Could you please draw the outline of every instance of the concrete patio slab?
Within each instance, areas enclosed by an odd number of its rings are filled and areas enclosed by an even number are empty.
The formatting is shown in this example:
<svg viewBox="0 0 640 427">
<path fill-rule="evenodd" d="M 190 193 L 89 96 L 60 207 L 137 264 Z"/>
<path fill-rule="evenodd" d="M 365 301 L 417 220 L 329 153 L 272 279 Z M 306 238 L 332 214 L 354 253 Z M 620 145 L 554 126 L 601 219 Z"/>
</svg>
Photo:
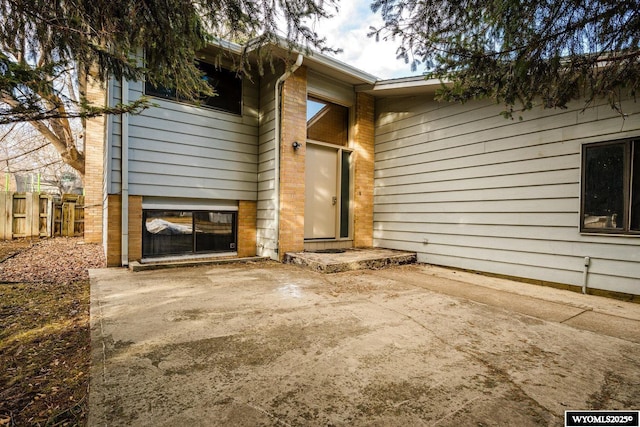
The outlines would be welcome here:
<svg viewBox="0 0 640 427">
<path fill-rule="evenodd" d="M 640 344 L 635 335 L 619 332 L 640 330 L 640 305 L 524 284 L 453 273 L 423 265 L 410 265 L 375 271 L 353 271 L 327 275 L 287 265 L 265 262 L 137 272 L 120 269 L 91 270 L 92 363 L 89 420 L 90 426 L 236 426 L 273 425 L 352 426 L 561 425 L 565 409 L 640 409 Z"/>
</svg>

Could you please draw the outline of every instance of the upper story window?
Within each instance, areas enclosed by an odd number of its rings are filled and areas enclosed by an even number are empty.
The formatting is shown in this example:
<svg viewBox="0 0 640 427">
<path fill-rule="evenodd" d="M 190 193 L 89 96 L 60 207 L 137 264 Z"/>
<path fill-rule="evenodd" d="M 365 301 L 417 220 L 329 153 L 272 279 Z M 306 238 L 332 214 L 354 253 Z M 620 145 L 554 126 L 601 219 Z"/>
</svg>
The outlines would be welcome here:
<svg viewBox="0 0 640 427">
<path fill-rule="evenodd" d="M 612 142 L 584 145 L 582 153 L 583 164 L 582 173 L 582 214 L 581 231 L 586 232 L 640 234 L 640 140 L 625 140 Z"/>
<path fill-rule="evenodd" d="M 242 100 L 242 79 L 234 72 L 203 62 L 197 61 L 196 66 L 204 73 L 202 78 L 212 87 L 216 95 L 214 96 L 202 96 L 199 100 L 201 105 L 236 114 L 241 114 Z M 185 102 L 189 101 L 177 96 L 175 90 L 162 87 L 153 86 L 149 83 L 145 83 L 145 94 L 161 98 Z"/>
<path fill-rule="evenodd" d="M 348 139 L 349 109 L 340 105 L 312 97 L 309 97 L 307 101 L 307 139 L 315 141 L 324 142 L 347 147 Z"/>
</svg>

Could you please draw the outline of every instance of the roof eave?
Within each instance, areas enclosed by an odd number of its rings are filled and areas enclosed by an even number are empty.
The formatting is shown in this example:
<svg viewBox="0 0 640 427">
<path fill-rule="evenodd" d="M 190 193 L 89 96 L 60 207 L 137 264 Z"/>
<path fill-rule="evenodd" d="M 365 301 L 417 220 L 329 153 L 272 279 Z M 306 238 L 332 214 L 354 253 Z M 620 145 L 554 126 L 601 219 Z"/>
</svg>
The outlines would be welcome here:
<svg viewBox="0 0 640 427">
<path fill-rule="evenodd" d="M 367 93 L 374 96 L 397 96 L 421 94 L 435 94 L 436 90 L 442 87 L 443 84 L 447 84 L 448 82 L 444 82 L 438 79 L 428 79 L 424 76 L 414 76 L 394 79 L 380 80 L 370 85 L 360 85 L 356 87 L 356 91 Z"/>
<path fill-rule="evenodd" d="M 304 57 L 304 64 L 310 68 L 320 73 L 352 85 L 374 84 L 379 78 L 325 54 L 301 48 L 295 48 L 282 37 L 278 37 L 275 41 L 270 41 L 268 44 L 275 48 L 280 50 L 284 57 L 292 57 L 292 61 L 300 52 Z M 245 46 L 224 40 L 218 39 L 210 43 L 210 45 L 237 55 L 244 53 L 251 53 L 260 47 L 259 39 L 249 40 Z"/>
<path fill-rule="evenodd" d="M 373 75 L 354 67 L 334 58 L 324 54 L 316 52 L 311 52 L 305 56 L 305 62 L 314 69 L 325 74 L 334 74 L 336 77 L 341 76 L 341 80 L 345 81 L 351 84 L 357 85 L 361 85 L 365 84 L 372 85 L 381 80 Z"/>
</svg>

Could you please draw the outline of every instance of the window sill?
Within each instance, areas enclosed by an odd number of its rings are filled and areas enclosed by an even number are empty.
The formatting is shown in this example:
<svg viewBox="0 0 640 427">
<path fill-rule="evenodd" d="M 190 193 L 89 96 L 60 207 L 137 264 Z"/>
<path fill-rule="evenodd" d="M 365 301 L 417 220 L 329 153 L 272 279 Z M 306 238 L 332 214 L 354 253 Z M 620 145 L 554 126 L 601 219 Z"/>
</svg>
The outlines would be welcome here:
<svg viewBox="0 0 640 427">
<path fill-rule="evenodd" d="M 202 103 L 196 103 L 178 99 L 159 96 L 151 94 L 145 93 L 144 95 L 154 100 L 158 100 L 175 104 L 196 108 L 201 110 L 227 114 L 237 117 L 242 117 L 242 107 L 240 112 L 230 111 L 222 108 L 210 106 L 206 104 Z"/>
<path fill-rule="evenodd" d="M 614 233 L 616 232 L 611 233 L 605 232 L 596 232 L 580 231 L 580 235 L 585 236 L 591 236 L 614 237 L 619 237 L 636 238 L 640 238 L 640 233 L 636 232 L 637 233 Z"/>
<path fill-rule="evenodd" d="M 140 263 L 143 264 L 165 262 L 177 262 L 197 260 L 214 259 L 236 257 L 238 256 L 237 252 L 218 252 L 214 253 L 192 254 L 158 257 L 146 258 L 141 258 Z"/>
</svg>

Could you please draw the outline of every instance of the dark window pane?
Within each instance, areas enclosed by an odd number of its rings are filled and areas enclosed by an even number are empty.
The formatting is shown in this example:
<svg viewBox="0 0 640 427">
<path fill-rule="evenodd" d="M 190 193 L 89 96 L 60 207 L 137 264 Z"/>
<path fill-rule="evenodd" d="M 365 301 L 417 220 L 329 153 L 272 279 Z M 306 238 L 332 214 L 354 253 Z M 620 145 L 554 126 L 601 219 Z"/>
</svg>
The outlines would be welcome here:
<svg viewBox="0 0 640 427">
<path fill-rule="evenodd" d="M 155 86 L 145 81 L 145 94 L 161 98 L 175 100 L 177 99 L 176 95 L 176 91 L 173 89 L 166 88 L 162 86 Z"/>
<path fill-rule="evenodd" d="M 583 228 L 588 229 L 623 229 L 625 220 L 624 203 L 625 196 L 624 191 L 624 170 L 625 144 L 621 143 L 586 148 L 585 156 L 584 209 Z"/>
<path fill-rule="evenodd" d="M 231 71 L 214 67 L 215 66 L 209 64 L 200 62 L 198 66 L 205 74 L 202 78 L 215 90 L 216 96 L 204 97 L 201 99 L 204 104 L 211 107 L 241 115 L 242 87 L 242 82 L 241 78 Z"/>
<path fill-rule="evenodd" d="M 631 192 L 631 229 L 635 231 L 640 231 L 640 141 L 633 141 L 632 146 L 633 154 L 631 171 L 632 175 Z"/>
<path fill-rule="evenodd" d="M 341 208 L 340 217 L 340 237 L 345 238 L 349 236 L 349 215 L 350 193 L 350 153 L 343 150 L 342 154 L 341 165 L 341 203 L 340 210 Z"/>
<path fill-rule="evenodd" d="M 192 222 L 192 214 L 189 212 L 173 211 L 145 211 L 143 217 L 143 257 L 188 253 L 193 251 Z"/>
<path fill-rule="evenodd" d="M 225 69 L 219 68 L 207 63 L 197 61 L 196 66 L 205 73 L 202 77 L 213 89 L 216 95 L 207 97 L 205 96 L 200 97 L 201 103 L 207 106 L 236 114 L 241 114 L 242 100 L 242 79 L 233 72 Z M 160 86 L 154 86 L 147 82 L 145 84 L 145 94 L 161 98 L 182 101 L 187 101 L 189 100 L 177 96 L 175 89 L 171 89 Z"/>
<path fill-rule="evenodd" d="M 235 220 L 235 213 L 213 212 L 197 212 L 193 214 L 195 218 L 196 242 L 196 252 L 211 252 L 232 251 L 236 251 Z"/>
<path fill-rule="evenodd" d="M 236 250 L 236 224 L 237 212 L 202 212 L 146 210 L 143 213 L 143 257 L 174 255 L 187 255 L 196 252 L 227 252 Z"/>
</svg>

